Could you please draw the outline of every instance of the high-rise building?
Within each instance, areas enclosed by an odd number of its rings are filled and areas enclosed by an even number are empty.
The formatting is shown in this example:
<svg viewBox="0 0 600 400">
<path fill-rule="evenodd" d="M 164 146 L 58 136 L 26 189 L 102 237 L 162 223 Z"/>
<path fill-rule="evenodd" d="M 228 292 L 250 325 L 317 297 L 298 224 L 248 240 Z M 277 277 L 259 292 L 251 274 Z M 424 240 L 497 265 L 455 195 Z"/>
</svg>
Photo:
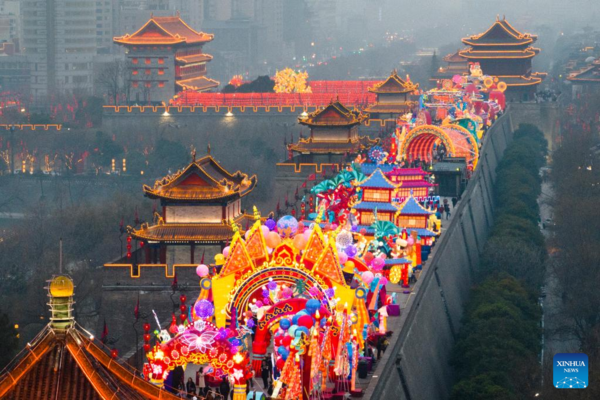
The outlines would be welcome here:
<svg viewBox="0 0 600 400">
<path fill-rule="evenodd" d="M 0 41 L 12 41 L 19 37 L 19 16 L 20 2 L 13 0 L 0 0 Z"/>
<path fill-rule="evenodd" d="M 93 67 L 92 62 L 97 50 L 96 33 L 96 1 L 92 0 L 21 0 L 21 42 L 22 52 L 28 56 L 32 70 L 31 93 L 35 101 L 45 100 L 50 95 L 72 92 L 87 92 L 91 91 L 93 80 Z"/>
<path fill-rule="evenodd" d="M 114 48 L 112 41 L 114 35 L 115 9 L 118 5 L 117 0 L 97 0 L 96 2 L 95 17 L 96 21 L 95 25 L 96 29 L 96 42 L 99 53 L 111 53 Z"/>
</svg>

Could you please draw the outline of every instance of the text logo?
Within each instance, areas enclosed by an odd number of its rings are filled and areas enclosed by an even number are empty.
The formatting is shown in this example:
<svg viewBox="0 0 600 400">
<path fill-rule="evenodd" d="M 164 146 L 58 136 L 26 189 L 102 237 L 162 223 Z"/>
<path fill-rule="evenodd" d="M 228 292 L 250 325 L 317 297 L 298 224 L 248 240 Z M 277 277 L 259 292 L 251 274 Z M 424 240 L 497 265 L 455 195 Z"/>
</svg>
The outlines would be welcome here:
<svg viewBox="0 0 600 400">
<path fill-rule="evenodd" d="M 588 385 L 588 356 L 581 353 L 559 353 L 554 356 L 553 363 L 553 382 L 555 387 L 561 389 L 585 389 Z"/>
</svg>

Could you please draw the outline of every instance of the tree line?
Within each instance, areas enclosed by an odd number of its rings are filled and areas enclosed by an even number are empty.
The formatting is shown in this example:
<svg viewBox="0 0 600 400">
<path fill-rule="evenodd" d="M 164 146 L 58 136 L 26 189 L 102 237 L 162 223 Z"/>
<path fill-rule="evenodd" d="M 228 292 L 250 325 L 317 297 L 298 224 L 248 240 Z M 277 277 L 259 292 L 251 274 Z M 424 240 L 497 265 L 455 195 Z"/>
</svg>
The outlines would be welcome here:
<svg viewBox="0 0 600 400">
<path fill-rule="evenodd" d="M 521 124 L 514 134 L 514 138 L 507 148 L 502 160 L 497 168 L 497 179 L 494 189 L 496 207 L 493 228 L 480 259 L 479 269 L 465 309 L 462 325 L 454 348 L 451 362 L 456 376 L 456 382 L 452 389 L 451 399 L 493 400 L 532 398 L 538 390 L 541 380 L 541 371 L 538 357 L 541 350 L 541 309 L 538 302 L 547 257 L 544 238 L 538 227 L 539 211 L 537 200 L 541 192 L 540 168 L 545 164 L 547 144 L 542 132 L 533 125 Z"/>
</svg>

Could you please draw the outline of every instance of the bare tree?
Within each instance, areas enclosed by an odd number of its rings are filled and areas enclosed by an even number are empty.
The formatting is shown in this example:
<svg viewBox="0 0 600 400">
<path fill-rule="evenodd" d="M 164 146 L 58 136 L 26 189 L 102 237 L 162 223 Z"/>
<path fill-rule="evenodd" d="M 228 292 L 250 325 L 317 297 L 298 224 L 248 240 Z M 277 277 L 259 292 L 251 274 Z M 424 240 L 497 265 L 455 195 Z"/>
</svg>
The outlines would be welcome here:
<svg viewBox="0 0 600 400">
<path fill-rule="evenodd" d="M 102 93 L 112 99 L 113 104 L 117 105 L 119 102 L 119 97 L 123 95 L 128 102 L 129 97 L 131 82 L 129 70 L 126 65 L 124 60 L 114 60 L 104 66 L 96 78 L 96 82 Z"/>
</svg>

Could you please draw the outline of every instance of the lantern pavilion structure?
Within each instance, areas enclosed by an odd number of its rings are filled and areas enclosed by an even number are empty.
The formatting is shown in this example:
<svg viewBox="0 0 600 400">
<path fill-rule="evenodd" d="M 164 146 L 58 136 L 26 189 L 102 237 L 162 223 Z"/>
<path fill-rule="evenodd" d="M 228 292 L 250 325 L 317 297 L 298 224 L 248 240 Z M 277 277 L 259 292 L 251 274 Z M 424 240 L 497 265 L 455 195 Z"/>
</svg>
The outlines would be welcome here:
<svg viewBox="0 0 600 400">
<path fill-rule="evenodd" d="M 472 63 L 479 63 L 483 72 L 487 75 L 494 76 L 507 84 L 507 98 L 511 100 L 531 100 L 538 86 L 547 74 L 532 71 L 532 60 L 541 50 L 531 46 L 537 40 L 537 36 L 527 33 L 522 33 L 517 30 L 504 18 L 497 18 L 493 25 L 483 33 L 462 39 L 463 43 L 469 47 L 459 52 L 460 55 Z"/>
<path fill-rule="evenodd" d="M 376 220 L 381 221 L 394 221 L 394 216 L 398 210 L 397 206 L 393 203 L 393 193 L 397 190 L 398 185 L 389 180 L 384 174 L 381 169 L 378 168 L 366 179 L 357 185 L 362 192 L 362 199 L 354 206 L 354 210 L 358 211 L 358 225 L 368 229 Z"/>
<path fill-rule="evenodd" d="M 376 103 L 368 107 L 365 111 L 369 113 L 371 119 L 395 119 L 399 116 L 407 113 L 411 111 L 417 103 L 411 100 L 409 96 L 418 89 L 419 83 L 412 83 L 409 78 L 405 80 L 399 77 L 395 69 L 386 80 L 375 85 L 368 90 L 377 95 L 377 99 Z"/>
<path fill-rule="evenodd" d="M 161 212 L 155 216 L 155 224 L 143 223 L 140 228 L 127 227 L 132 238 L 142 242 L 146 263 L 168 263 L 199 264 L 201 255 L 208 249 L 211 257 L 222 250 L 233 235 L 232 222 L 245 229 L 254 221 L 253 216 L 245 214 L 242 204 L 242 198 L 246 196 L 256 187 L 257 177 L 248 175 L 238 171 L 233 174 L 225 170 L 210 154 L 198 160 L 194 159 L 186 168 L 155 182 L 153 187 L 144 185 L 143 189 L 146 197 L 160 201 Z"/>
<path fill-rule="evenodd" d="M 459 54 L 459 50 L 454 53 L 444 56 L 443 61 L 447 64 L 446 67 L 440 67 L 434 74 L 430 79 L 433 83 L 437 83 L 444 80 L 452 79 L 456 74 L 461 76 L 469 73 L 469 61 L 464 57 Z"/>
<path fill-rule="evenodd" d="M 65 276 L 56 276 L 49 282 L 48 293 L 51 315 L 50 322 L 7 367 L 0 377 L 0 398 L 9 400 L 32 399 L 40 400 L 111 399 L 176 399 L 181 398 L 166 391 L 141 378 L 134 372 L 120 364 L 116 359 L 119 354 L 114 350 L 108 351 L 88 332 L 77 324 L 73 315 L 73 306 L 74 286 L 72 280 Z"/>
<path fill-rule="evenodd" d="M 126 48 L 127 69 L 131 84 L 132 102 L 161 103 L 167 103 L 178 92 L 184 90 L 206 91 L 217 87 L 220 83 L 207 77 L 206 64 L 212 60 L 212 56 L 203 52 L 203 46 L 214 39 L 213 35 L 194 30 L 181 19 L 178 13 L 176 16 L 153 16 L 136 32 L 112 39 L 115 43 Z"/>
<path fill-rule="evenodd" d="M 415 232 L 421 239 L 437 237 L 439 235 L 432 231 L 433 225 L 430 217 L 435 213 L 423 207 L 411 193 L 398 207 L 398 211 L 395 215 L 395 222 L 398 227 L 403 228 L 409 233 Z"/>
<path fill-rule="evenodd" d="M 380 169 L 388 180 L 397 185 L 392 195 L 393 201 L 400 203 L 404 201 L 411 193 L 418 199 L 423 199 L 430 196 L 430 192 L 436 185 L 428 180 L 430 173 L 420 168 L 401 168 L 396 165 L 390 164 L 385 164 L 365 163 L 361 165 L 361 171 L 366 175 L 372 174 L 375 170 Z"/>
</svg>

